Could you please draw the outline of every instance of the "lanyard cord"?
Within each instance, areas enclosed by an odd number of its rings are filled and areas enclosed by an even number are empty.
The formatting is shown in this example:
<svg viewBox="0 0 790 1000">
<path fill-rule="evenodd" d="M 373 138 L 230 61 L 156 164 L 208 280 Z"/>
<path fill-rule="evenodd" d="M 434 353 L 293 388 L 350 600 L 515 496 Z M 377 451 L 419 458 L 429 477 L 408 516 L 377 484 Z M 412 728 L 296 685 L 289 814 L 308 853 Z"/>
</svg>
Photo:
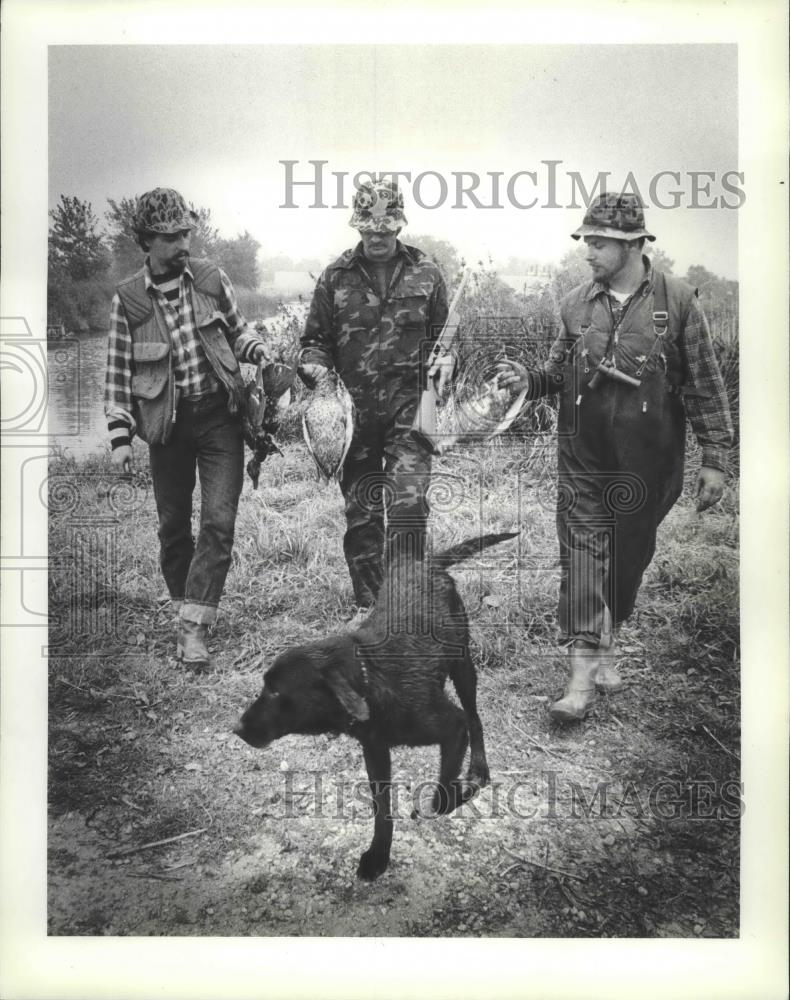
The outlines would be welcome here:
<svg viewBox="0 0 790 1000">
<path fill-rule="evenodd" d="M 602 359 L 603 362 L 611 353 L 611 365 L 616 368 L 616 360 L 614 354 L 614 350 L 618 344 L 620 327 L 631 306 L 633 299 L 633 295 L 628 298 L 620 311 L 619 317 L 616 322 L 608 291 L 605 295 L 612 327 Z M 590 370 L 588 361 L 589 351 L 586 342 L 586 334 L 591 324 L 592 312 L 592 303 L 586 318 L 587 322 L 580 326 L 579 335 L 582 349 L 580 354 L 584 361 L 584 373 L 589 374 Z"/>
<path fill-rule="evenodd" d="M 649 361 L 654 355 L 656 349 L 660 344 L 660 356 L 666 369 L 666 360 L 663 347 L 663 338 L 667 331 L 666 320 L 666 312 L 659 313 L 653 312 L 653 319 L 655 339 L 648 353 L 641 362 L 635 373 L 636 377 L 641 377 Z M 619 318 L 615 321 L 610 295 L 607 293 L 607 303 L 612 323 L 612 329 L 604 355 L 604 360 L 611 351 L 611 365 L 616 367 L 615 349 L 619 342 L 619 331 L 633 301 L 633 294 L 624 304 L 620 311 Z M 585 358 L 585 370 L 587 370 L 587 363 Z M 663 325 L 658 325 L 663 321 Z M 584 352 L 586 356 L 586 347 Z"/>
<path fill-rule="evenodd" d="M 611 365 L 616 368 L 616 363 L 615 350 L 619 342 L 619 330 L 631 306 L 633 299 L 633 294 L 629 297 L 619 310 L 619 318 L 615 320 L 610 294 L 606 292 L 606 299 L 612 326 L 607 345 L 602 360 L 605 360 L 611 353 Z"/>
</svg>

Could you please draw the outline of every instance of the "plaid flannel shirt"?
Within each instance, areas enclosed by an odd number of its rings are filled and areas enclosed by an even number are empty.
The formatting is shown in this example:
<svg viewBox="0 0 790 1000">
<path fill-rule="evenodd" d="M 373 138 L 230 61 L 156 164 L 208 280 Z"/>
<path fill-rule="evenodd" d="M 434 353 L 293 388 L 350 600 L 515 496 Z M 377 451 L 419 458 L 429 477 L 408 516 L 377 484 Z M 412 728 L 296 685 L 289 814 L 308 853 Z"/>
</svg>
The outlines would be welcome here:
<svg viewBox="0 0 790 1000">
<path fill-rule="evenodd" d="M 197 336 L 194 313 L 189 292 L 193 276 L 188 264 L 179 280 L 178 302 L 168 302 L 163 292 L 153 283 L 147 258 L 144 265 L 145 290 L 157 300 L 171 337 L 174 379 L 183 397 L 193 397 L 215 390 L 217 382 Z M 105 413 L 113 447 L 128 443 L 130 435 L 134 433 L 135 423 L 132 413 L 131 379 L 133 368 L 131 335 L 118 293 L 112 299 L 105 386 Z M 229 327 L 226 337 L 238 361 L 252 363 L 254 350 L 263 341 L 258 334 L 250 330 L 238 306 L 232 284 L 226 274 L 220 269 L 221 295 L 219 306 Z"/>
<path fill-rule="evenodd" d="M 734 432 L 725 385 L 717 362 L 706 317 L 695 295 L 692 301 L 684 329 L 679 339 L 679 343 L 686 373 L 685 388 L 695 390 L 683 396 L 686 414 L 702 450 L 702 465 L 726 471 L 728 454 L 734 439 Z"/>
</svg>

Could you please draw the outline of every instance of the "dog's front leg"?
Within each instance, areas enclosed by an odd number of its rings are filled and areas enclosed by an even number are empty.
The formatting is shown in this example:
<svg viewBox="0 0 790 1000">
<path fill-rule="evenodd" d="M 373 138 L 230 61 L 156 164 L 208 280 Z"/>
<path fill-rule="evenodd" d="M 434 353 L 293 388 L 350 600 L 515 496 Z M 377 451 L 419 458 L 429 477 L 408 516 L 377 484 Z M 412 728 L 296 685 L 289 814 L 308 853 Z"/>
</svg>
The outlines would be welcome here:
<svg viewBox="0 0 790 1000">
<path fill-rule="evenodd" d="M 361 856 L 357 872 L 358 877 L 365 880 L 373 880 L 385 871 L 389 863 L 393 829 L 393 819 L 391 813 L 391 760 L 389 748 L 373 742 L 367 742 L 362 745 L 373 800 L 374 816 L 374 834 L 369 848 Z"/>
</svg>

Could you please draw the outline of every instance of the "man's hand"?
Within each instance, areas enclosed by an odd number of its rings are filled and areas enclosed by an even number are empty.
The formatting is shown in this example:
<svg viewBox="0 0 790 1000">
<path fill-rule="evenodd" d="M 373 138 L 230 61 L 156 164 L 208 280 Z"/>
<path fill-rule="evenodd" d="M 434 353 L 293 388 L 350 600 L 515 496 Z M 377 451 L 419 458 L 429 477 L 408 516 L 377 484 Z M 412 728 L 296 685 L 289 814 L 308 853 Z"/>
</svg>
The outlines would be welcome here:
<svg viewBox="0 0 790 1000">
<path fill-rule="evenodd" d="M 703 466 L 700 471 L 697 483 L 697 511 L 701 512 L 718 503 L 722 496 L 725 479 L 725 473 L 716 468 Z"/>
<path fill-rule="evenodd" d="M 261 363 L 272 364 L 273 359 L 266 345 L 262 343 L 258 343 L 253 347 L 250 355 L 253 363 L 256 364 L 263 364 Z"/>
<path fill-rule="evenodd" d="M 439 396 L 443 395 L 446 387 L 451 380 L 455 367 L 455 358 L 452 353 L 446 352 L 436 357 L 427 374 L 429 379 L 435 379 L 436 391 Z"/>
<path fill-rule="evenodd" d="M 528 369 L 520 363 L 511 359 L 497 363 L 498 376 L 497 377 L 497 385 L 515 392 L 520 392 L 530 388 L 531 382 Z"/>
<path fill-rule="evenodd" d="M 323 365 L 315 363 L 310 363 L 301 365 L 297 368 L 297 373 L 305 385 L 309 389 L 314 389 L 318 381 L 326 375 L 328 371 L 327 367 Z"/>
<path fill-rule="evenodd" d="M 111 455 L 112 464 L 116 471 L 126 474 L 130 474 L 132 469 L 132 450 L 130 445 L 122 445 L 112 450 Z"/>
</svg>

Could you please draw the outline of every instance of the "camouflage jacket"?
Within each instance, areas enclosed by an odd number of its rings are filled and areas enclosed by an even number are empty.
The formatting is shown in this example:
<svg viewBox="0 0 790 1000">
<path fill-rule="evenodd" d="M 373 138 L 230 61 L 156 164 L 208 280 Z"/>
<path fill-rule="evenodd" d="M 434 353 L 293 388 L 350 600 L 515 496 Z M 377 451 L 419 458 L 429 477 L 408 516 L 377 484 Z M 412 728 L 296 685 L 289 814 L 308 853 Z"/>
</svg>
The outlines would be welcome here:
<svg viewBox="0 0 790 1000">
<path fill-rule="evenodd" d="M 355 403 L 358 420 L 364 422 L 392 420 L 411 406 L 415 406 L 425 385 L 424 363 L 432 344 L 446 321 L 448 310 L 446 286 L 439 267 L 417 249 L 398 242 L 395 269 L 386 296 L 383 300 L 366 265 L 361 243 L 344 253 L 321 274 L 316 286 L 301 342 L 300 363 L 316 363 L 335 368 L 345 383 Z"/>
</svg>

